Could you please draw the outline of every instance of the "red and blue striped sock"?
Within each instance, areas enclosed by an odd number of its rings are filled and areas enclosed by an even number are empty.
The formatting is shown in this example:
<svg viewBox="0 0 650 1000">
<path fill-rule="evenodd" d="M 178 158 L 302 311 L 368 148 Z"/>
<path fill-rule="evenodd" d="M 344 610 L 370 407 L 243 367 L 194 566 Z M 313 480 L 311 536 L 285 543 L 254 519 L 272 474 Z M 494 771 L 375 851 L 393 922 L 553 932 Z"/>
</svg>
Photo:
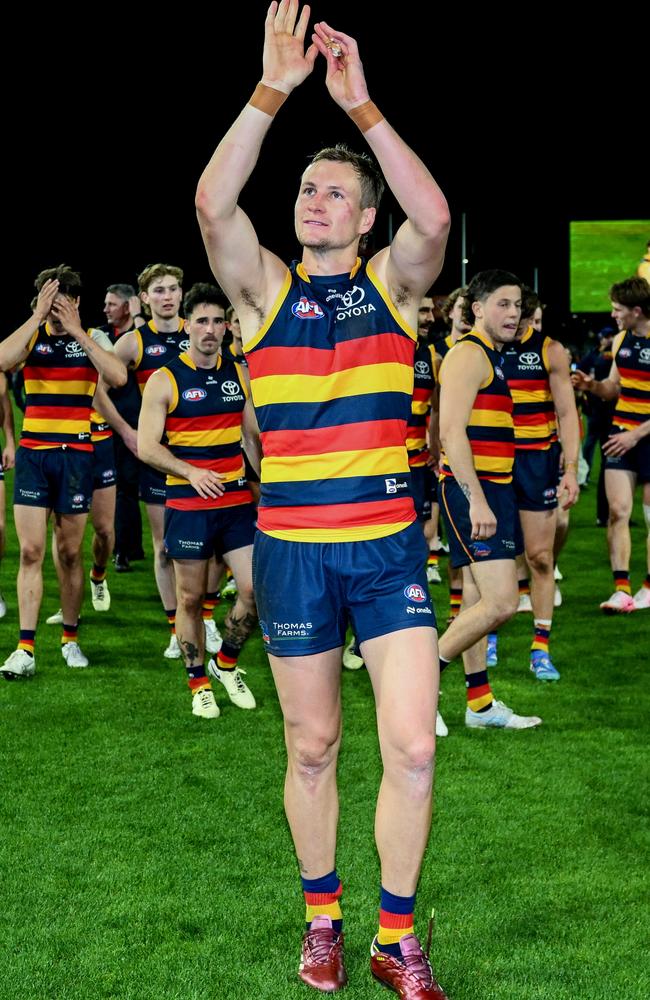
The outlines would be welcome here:
<svg viewBox="0 0 650 1000">
<path fill-rule="evenodd" d="M 342 884 L 335 869 L 326 875 L 316 879 L 309 879 L 301 878 L 306 907 L 306 925 L 308 930 L 315 916 L 320 915 L 329 916 L 332 921 L 332 927 L 337 933 L 341 932 L 343 919 L 339 900 L 342 894 Z"/>
<path fill-rule="evenodd" d="M 379 919 L 379 929 L 375 940 L 378 949 L 400 958 L 401 954 L 399 941 L 405 935 L 414 933 L 414 914 L 416 894 L 408 897 L 392 894 L 382 886 L 381 891 Z"/>
</svg>

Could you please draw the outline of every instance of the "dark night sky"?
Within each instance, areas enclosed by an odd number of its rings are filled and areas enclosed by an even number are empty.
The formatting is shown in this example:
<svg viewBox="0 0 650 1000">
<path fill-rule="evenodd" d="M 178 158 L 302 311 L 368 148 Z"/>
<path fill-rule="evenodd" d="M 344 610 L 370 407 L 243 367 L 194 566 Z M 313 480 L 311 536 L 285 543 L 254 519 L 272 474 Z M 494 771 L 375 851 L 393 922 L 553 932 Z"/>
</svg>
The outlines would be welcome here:
<svg viewBox="0 0 650 1000">
<path fill-rule="evenodd" d="M 182 265 L 187 285 L 210 277 L 192 205 L 196 182 L 216 143 L 242 107 L 260 76 L 265 3 L 254 0 L 232 12 L 239 28 L 225 33 L 206 19 L 206 8 L 189 5 L 174 13 L 129 14 L 127 43 L 122 44 L 120 14 L 92 29 L 80 24 L 81 39 L 53 18 L 29 39 L 29 65 L 43 67 L 34 93 L 34 74 L 11 79 L 6 131 L 12 150 L 5 163 L 6 231 L 11 290 L 3 336 L 26 317 L 34 277 L 39 269 L 64 261 L 83 272 L 82 318 L 88 325 L 99 322 L 106 283 L 134 280 L 144 265 L 160 260 Z M 468 213 L 469 275 L 486 266 L 506 266 L 531 283 L 537 266 L 541 294 L 559 320 L 568 307 L 568 219 L 648 217 L 642 156 L 635 170 L 633 148 L 612 123 L 612 105 L 624 96 L 615 62 L 608 73 L 603 55 L 594 56 L 587 41 L 544 39 L 541 28 L 533 38 L 504 13 L 481 25 L 459 10 L 442 17 L 429 6 L 403 5 L 404 22 L 393 5 L 390 22 L 378 23 L 376 4 L 321 2 L 312 7 L 312 21 L 322 17 L 357 37 L 372 98 L 430 168 L 449 199 L 453 220 L 446 265 L 435 289 L 443 293 L 460 283 L 461 215 Z M 363 149 L 361 136 L 324 90 L 324 64 L 319 58 L 313 75 L 290 98 L 273 125 L 258 166 L 242 198 L 264 244 L 287 259 L 297 255 L 292 228 L 292 208 L 306 155 L 337 140 Z M 399 223 L 400 210 L 387 198 L 377 225 L 378 245 L 386 243 L 389 211 Z M 478 39 L 469 58 L 460 59 L 464 39 Z"/>
</svg>

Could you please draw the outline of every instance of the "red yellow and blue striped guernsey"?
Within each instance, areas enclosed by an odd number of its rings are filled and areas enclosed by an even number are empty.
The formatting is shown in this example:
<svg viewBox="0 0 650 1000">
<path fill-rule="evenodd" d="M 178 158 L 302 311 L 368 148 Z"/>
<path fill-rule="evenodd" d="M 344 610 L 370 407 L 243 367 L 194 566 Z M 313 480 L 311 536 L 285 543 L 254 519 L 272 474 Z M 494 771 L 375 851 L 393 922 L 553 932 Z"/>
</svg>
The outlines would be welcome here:
<svg viewBox="0 0 650 1000">
<path fill-rule="evenodd" d="M 184 320 L 180 318 L 178 330 L 173 332 L 162 332 L 158 331 L 153 320 L 142 326 L 131 331 L 134 335 L 138 346 L 134 366 L 138 386 L 142 395 L 147 381 L 154 372 L 167 365 L 182 352 L 189 348 L 189 341 L 188 336 L 184 329 Z"/>
<path fill-rule="evenodd" d="M 613 354 L 620 377 L 620 392 L 612 419 L 612 424 L 632 431 L 650 418 L 650 338 L 639 336 L 632 331 L 627 331 Z"/>
<path fill-rule="evenodd" d="M 419 342 L 416 350 L 414 365 L 414 388 L 406 443 L 410 467 L 422 467 L 426 465 L 429 457 L 429 450 L 427 442 L 427 431 L 432 405 L 433 392 L 436 380 L 435 375 L 434 348 L 426 342 Z"/>
<path fill-rule="evenodd" d="M 26 404 L 20 446 L 32 449 L 45 449 L 68 447 L 76 450 L 91 451 L 90 413 L 99 375 L 79 343 L 67 333 L 57 333 L 47 322 L 35 332 L 29 344 L 29 351 L 24 367 L 24 377 Z"/>
<path fill-rule="evenodd" d="M 557 439 L 557 425 L 555 411 L 550 387 L 548 349 L 550 338 L 530 326 L 520 340 L 506 346 L 501 353 L 504 369 L 513 401 L 513 416 L 515 436 L 515 448 L 525 450 L 548 450 Z"/>
<path fill-rule="evenodd" d="M 492 347 L 488 338 L 475 329 L 461 337 L 443 361 L 439 373 L 439 383 L 443 385 L 446 360 L 461 343 L 474 343 L 484 351 L 494 373 L 485 384 L 481 386 L 475 399 L 466 430 L 473 456 L 475 469 L 479 479 L 506 484 L 511 482 L 514 459 L 514 427 L 512 415 L 513 403 L 502 366 L 502 354 Z M 440 464 L 440 478 L 453 477 L 453 473 L 443 452 Z"/>
<path fill-rule="evenodd" d="M 184 353 L 162 369 L 172 385 L 172 398 L 165 424 L 167 446 L 176 457 L 198 467 L 211 469 L 224 476 L 225 493 L 218 498 L 202 498 L 186 479 L 167 474 L 166 482 L 166 507 L 184 510 L 231 507 L 252 502 L 252 495 L 245 476 L 241 439 L 242 416 L 247 397 L 246 385 L 239 365 L 220 356 L 215 368 L 207 369 L 197 368 L 189 355 Z"/>
<path fill-rule="evenodd" d="M 258 529 L 274 537 L 291 541 L 334 542 L 380 538 L 401 531 L 415 520 L 405 439 L 412 399 L 414 351 L 417 334 L 404 322 L 369 263 L 358 258 L 351 273 L 332 276 L 308 276 L 302 264 L 292 263 L 275 303 L 261 330 L 246 346 L 252 395 L 260 428 L 263 453 Z"/>
</svg>

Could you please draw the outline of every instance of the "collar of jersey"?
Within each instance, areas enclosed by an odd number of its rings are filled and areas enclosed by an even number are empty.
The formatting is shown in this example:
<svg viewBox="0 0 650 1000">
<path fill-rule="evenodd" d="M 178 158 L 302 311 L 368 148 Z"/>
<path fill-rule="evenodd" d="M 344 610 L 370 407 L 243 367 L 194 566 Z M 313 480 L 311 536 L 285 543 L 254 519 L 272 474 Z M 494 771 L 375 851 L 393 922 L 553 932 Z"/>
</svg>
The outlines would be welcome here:
<svg viewBox="0 0 650 1000">
<path fill-rule="evenodd" d="M 303 261 L 296 266 L 296 272 L 301 279 L 307 283 L 311 283 L 312 277 L 317 281 L 321 280 L 324 282 L 332 282 L 343 279 L 346 274 L 336 275 L 315 275 L 311 276 L 307 273 Z M 362 264 L 362 259 L 357 256 L 355 264 L 348 276 L 351 280 L 357 273 Z"/>
<path fill-rule="evenodd" d="M 222 362 L 222 356 L 220 352 L 217 358 L 217 363 L 214 369 L 198 369 L 188 352 L 184 352 L 179 355 L 179 359 L 191 369 L 197 371 L 203 371 L 207 372 L 216 371 L 220 369 Z"/>
</svg>

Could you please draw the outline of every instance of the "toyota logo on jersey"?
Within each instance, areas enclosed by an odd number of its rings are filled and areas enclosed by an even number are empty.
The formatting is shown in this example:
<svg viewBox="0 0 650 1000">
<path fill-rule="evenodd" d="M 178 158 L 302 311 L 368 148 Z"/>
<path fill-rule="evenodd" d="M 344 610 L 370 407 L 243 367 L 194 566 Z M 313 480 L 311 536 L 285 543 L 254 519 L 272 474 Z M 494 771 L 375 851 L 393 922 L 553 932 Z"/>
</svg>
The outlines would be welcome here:
<svg viewBox="0 0 650 1000">
<path fill-rule="evenodd" d="M 221 388 L 222 393 L 226 396 L 234 396 L 240 393 L 240 388 L 237 382 L 229 380 L 222 383 Z"/>
<path fill-rule="evenodd" d="M 321 307 L 314 300 L 309 300 L 303 295 L 299 301 L 294 303 L 291 308 L 293 315 L 301 319 L 322 319 L 325 315 Z"/>
<path fill-rule="evenodd" d="M 414 366 L 416 374 L 424 376 L 429 374 L 430 370 L 430 367 L 428 363 L 424 361 L 417 361 Z"/>
<path fill-rule="evenodd" d="M 540 363 L 540 359 L 539 355 L 535 352 L 525 352 L 520 355 L 520 359 L 523 364 L 529 366 L 537 365 Z"/>
</svg>

